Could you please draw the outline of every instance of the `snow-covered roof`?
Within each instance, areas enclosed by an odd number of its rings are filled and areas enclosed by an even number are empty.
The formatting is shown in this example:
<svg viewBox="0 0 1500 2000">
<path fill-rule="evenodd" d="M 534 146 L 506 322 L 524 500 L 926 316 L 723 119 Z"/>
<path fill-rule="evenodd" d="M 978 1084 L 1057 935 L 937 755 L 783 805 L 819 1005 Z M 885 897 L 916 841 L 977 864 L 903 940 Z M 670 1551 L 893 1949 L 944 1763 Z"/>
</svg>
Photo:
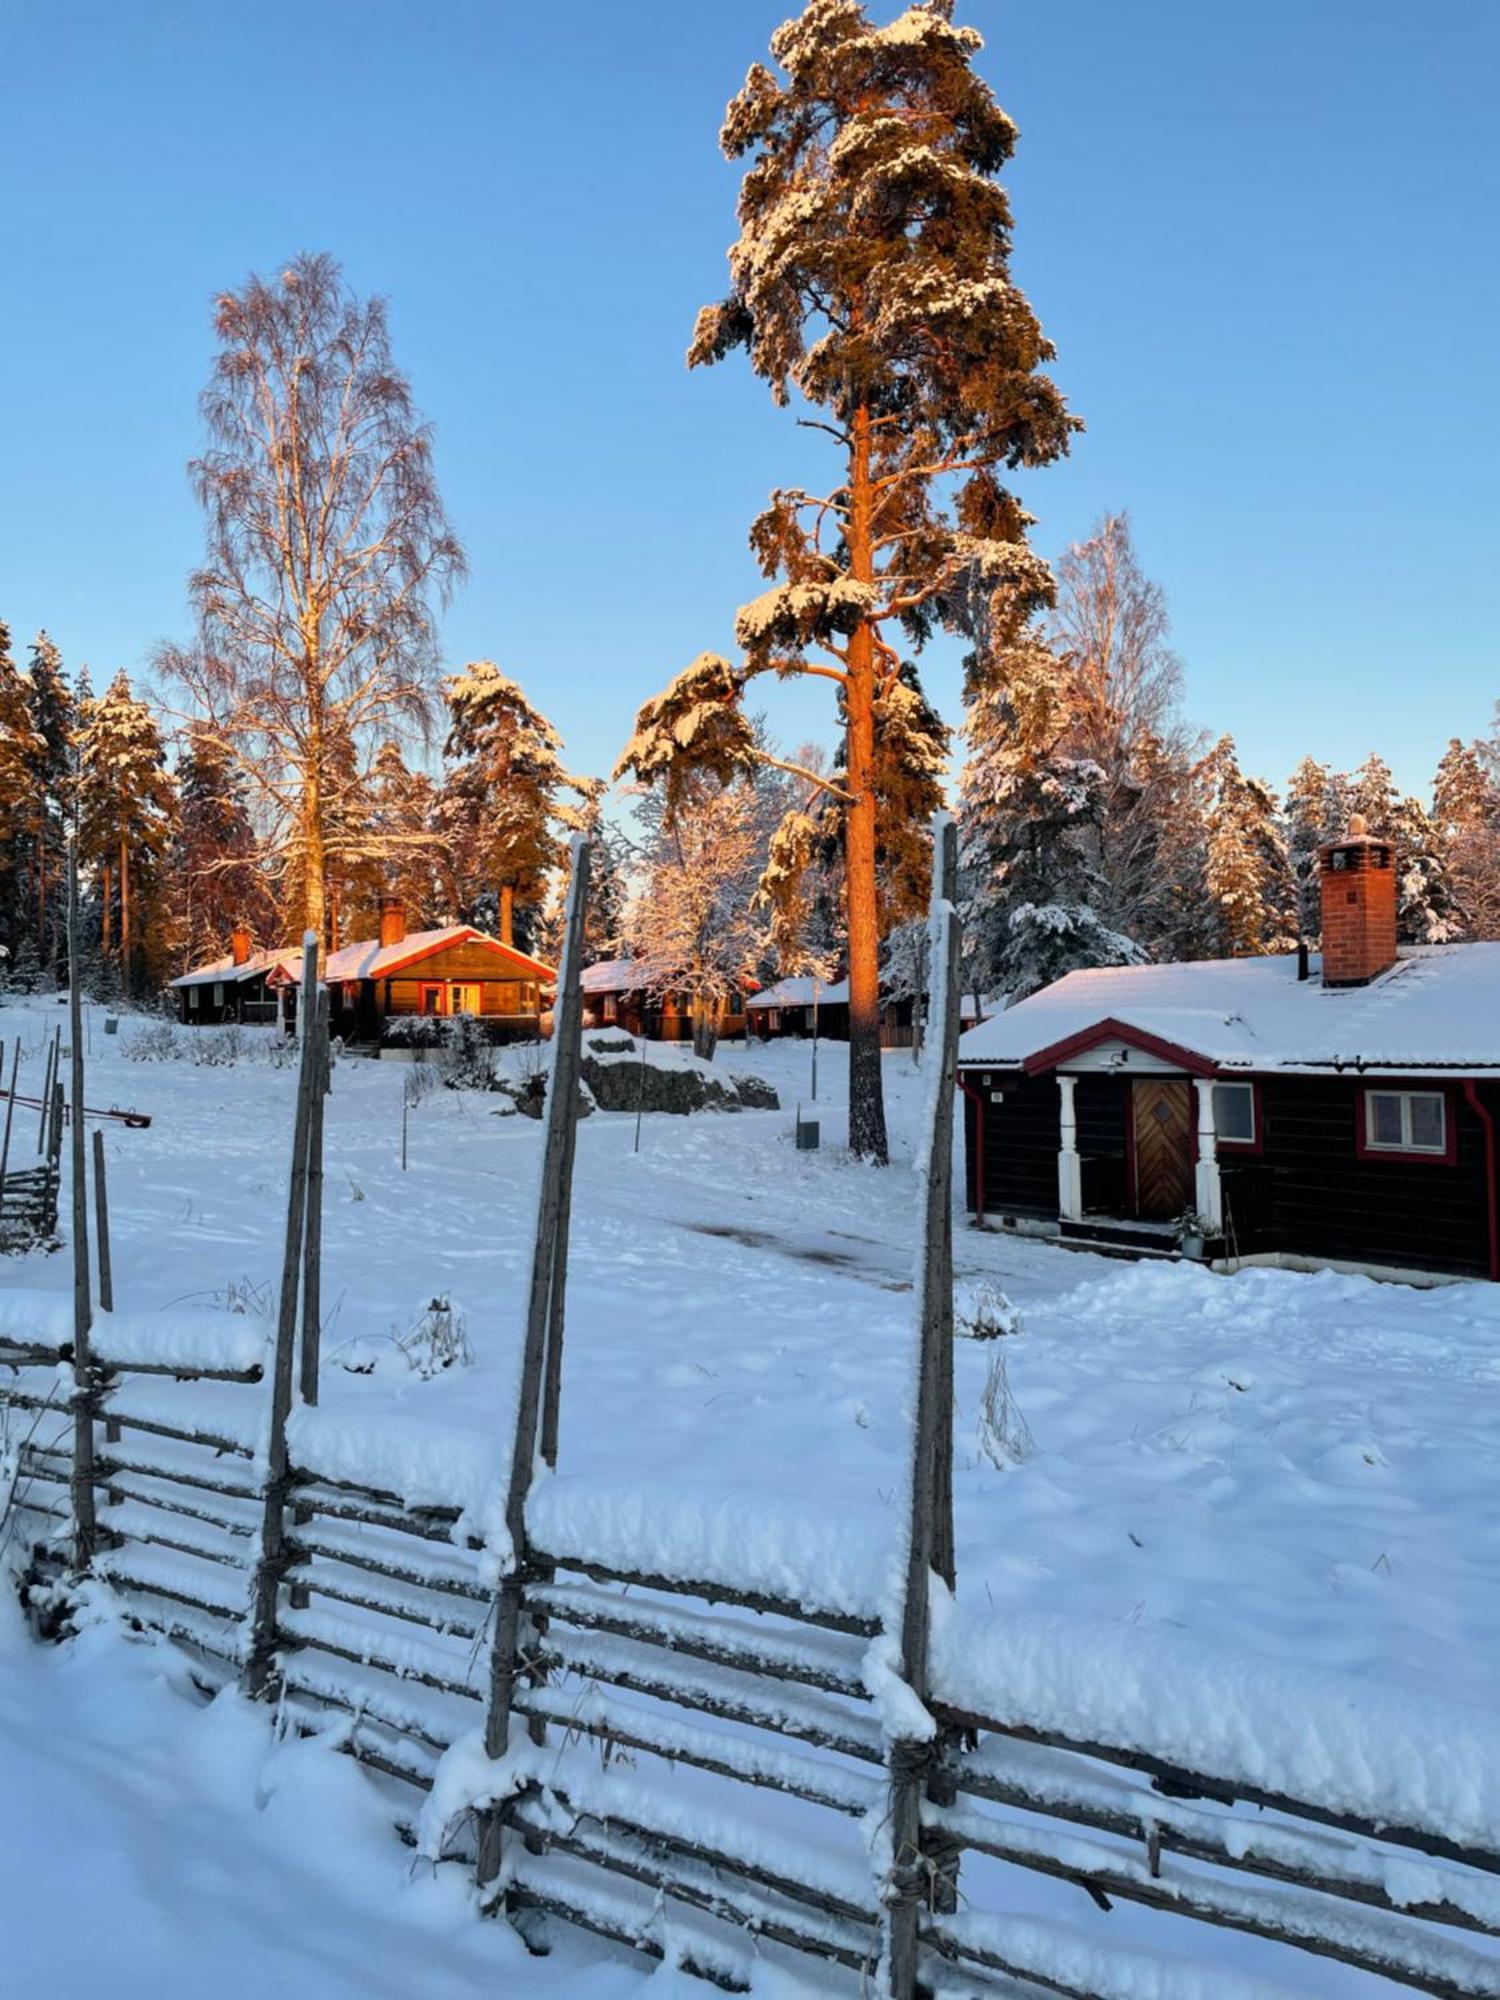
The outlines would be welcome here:
<svg viewBox="0 0 1500 2000">
<path fill-rule="evenodd" d="M 320 976 L 326 981 L 335 982 L 384 977 L 457 944 L 474 942 L 503 955 L 519 975 L 549 982 L 555 978 L 554 968 L 467 925 L 454 925 L 409 934 L 397 943 L 383 947 L 378 938 L 347 943 L 324 959 Z M 298 948 L 256 952 L 240 967 L 228 956 L 195 968 L 169 983 L 175 988 L 248 980 L 279 970 L 281 983 L 300 984 L 303 952 Z"/>
<path fill-rule="evenodd" d="M 169 982 L 173 989 L 253 981 L 277 969 L 291 970 L 300 965 L 300 952 L 284 948 L 277 951 L 263 950 L 254 952 L 244 963 L 236 965 L 232 956 L 225 956 L 195 968 Z"/>
<path fill-rule="evenodd" d="M 520 973 L 546 981 L 555 977 L 553 968 L 469 925 L 459 924 L 408 934 L 396 943 L 383 946 L 378 938 L 348 943 L 326 957 L 322 977 L 330 982 L 370 979 L 388 976 L 410 965 L 456 945 L 473 942 L 504 956 Z"/>
<path fill-rule="evenodd" d="M 1086 970 L 1073 973 L 974 1028 L 965 1037 L 959 1060 L 964 1067 L 1026 1065 L 1110 1024 L 1228 1069 L 1406 1068 L 1462 1071 L 1500 1067 L 1500 943 L 1404 948 L 1396 965 L 1363 987 L 1324 988 L 1316 955 L 1307 981 L 1298 981 L 1295 955 Z"/>
<path fill-rule="evenodd" d="M 820 1006 L 848 1004 L 849 998 L 849 983 L 847 979 L 830 982 L 818 981 L 809 975 L 785 978 L 761 990 L 746 1002 L 747 1010 L 792 1008 L 812 1005 L 815 995 Z M 971 1020 L 975 1017 L 975 1001 L 972 994 L 963 994 L 960 999 L 960 1019 Z"/>
<path fill-rule="evenodd" d="M 785 978 L 768 987 L 762 989 L 747 1001 L 747 1009 L 753 1010 L 812 1006 L 815 996 L 819 1004 L 846 1004 L 849 998 L 849 985 L 847 979 L 832 982 L 815 980 L 810 974 Z"/>
<path fill-rule="evenodd" d="M 583 969 L 580 978 L 581 990 L 586 993 L 602 993 L 628 991 L 641 986 L 644 976 L 643 966 L 627 957 L 599 962 Z"/>
</svg>

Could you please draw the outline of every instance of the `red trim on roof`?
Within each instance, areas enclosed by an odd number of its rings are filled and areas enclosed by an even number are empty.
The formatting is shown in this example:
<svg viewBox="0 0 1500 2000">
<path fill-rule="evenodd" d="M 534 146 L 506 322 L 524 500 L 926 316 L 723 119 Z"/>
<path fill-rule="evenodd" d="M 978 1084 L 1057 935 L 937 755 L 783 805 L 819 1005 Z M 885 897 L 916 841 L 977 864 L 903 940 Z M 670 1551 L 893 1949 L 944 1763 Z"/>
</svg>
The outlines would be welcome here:
<svg viewBox="0 0 1500 2000">
<path fill-rule="evenodd" d="M 1212 1077 L 1217 1073 L 1217 1065 L 1201 1055 L 1110 1017 L 1024 1058 L 1022 1066 L 1028 1075 L 1036 1075 L 1056 1068 L 1073 1056 L 1082 1054 L 1107 1042 L 1116 1040 L 1174 1065 L 1195 1076 Z M 976 1066 L 984 1066 L 975 1057 Z"/>
</svg>

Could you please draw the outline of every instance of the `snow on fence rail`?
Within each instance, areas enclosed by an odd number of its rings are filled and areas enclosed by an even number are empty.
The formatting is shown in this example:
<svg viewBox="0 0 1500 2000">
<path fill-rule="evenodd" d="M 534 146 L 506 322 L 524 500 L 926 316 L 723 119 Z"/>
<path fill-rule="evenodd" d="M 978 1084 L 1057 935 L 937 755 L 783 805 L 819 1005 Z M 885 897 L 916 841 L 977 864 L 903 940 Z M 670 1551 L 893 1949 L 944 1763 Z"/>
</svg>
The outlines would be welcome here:
<svg viewBox="0 0 1500 2000">
<path fill-rule="evenodd" d="M 86 1566 L 137 1622 L 187 1647 L 200 1682 L 273 1693 L 293 1726 L 328 1732 L 388 1790 L 393 1814 L 428 1855 L 473 1865 L 487 1897 L 521 1929 L 560 1919 L 743 1991 L 765 1952 L 820 1961 L 850 1993 L 1041 1992 L 1078 2000 L 1243 2000 L 1301 1989 L 1298 1955 L 1311 1953 L 1450 2000 L 1500 2000 L 1500 1758 L 1484 1717 L 1383 1696 L 1364 1683 L 1232 1660 L 1185 1642 L 1054 1619 L 974 1617 L 952 1598 L 950 1285 L 943 1105 L 957 1040 L 950 993 L 928 1056 L 934 1064 L 906 1535 L 892 1552 L 866 1522 L 812 1523 L 739 1493 L 690 1505 L 663 1484 L 630 1490 L 555 1471 L 573 1103 L 567 1050 L 577 1059 L 576 951 L 564 967 L 515 1447 L 506 1466 L 439 1465 L 437 1439 L 412 1449 L 295 1400 L 292 1337 L 318 1235 L 295 1210 L 318 1184 L 308 1150 L 293 1184 L 285 1306 L 269 1358 L 252 1323 L 232 1316 L 100 1317 L 79 1347 L 50 1303 L 14 1293 L 1 1309 L 0 1461 L 17 1469 L 11 1517 L 30 1543 L 34 1584 Z M 1080 1895 L 1078 1919 L 977 1908 L 1005 1897 L 1000 1869 L 1049 1879 Z M 1160 1914 L 1163 1951 L 1113 1936 L 1105 1911 L 1121 1900 Z M 1248 1973 L 1209 1941 L 1225 1930 L 1280 1948 Z M 940 901 L 932 936 L 937 989 L 957 937 Z M 303 1092 L 324 1086 L 314 1047 L 304 1053 Z M 77 1514 L 83 1489 L 101 1498 L 85 1536 Z M 304 1099 L 300 1145 L 319 1144 Z"/>
</svg>

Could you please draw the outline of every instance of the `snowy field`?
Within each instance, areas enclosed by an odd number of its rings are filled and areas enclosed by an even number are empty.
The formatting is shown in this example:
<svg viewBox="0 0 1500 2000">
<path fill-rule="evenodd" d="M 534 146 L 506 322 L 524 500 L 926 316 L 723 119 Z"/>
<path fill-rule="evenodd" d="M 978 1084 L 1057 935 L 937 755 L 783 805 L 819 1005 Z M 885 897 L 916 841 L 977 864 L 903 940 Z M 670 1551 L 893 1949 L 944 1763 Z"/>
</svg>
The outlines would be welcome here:
<svg viewBox="0 0 1500 2000">
<path fill-rule="evenodd" d="M 1441 1708 L 1489 1732 L 1500 1627 L 1500 1288 L 1466 1285 L 1421 1291 L 1345 1277 L 1131 1265 L 958 1227 L 959 1277 L 1004 1288 L 1022 1328 L 1001 1343 L 958 1343 L 956 1472 L 959 1603 L 966 1616 L 1078 1621 L 1080 1660 L 1099 1633 L 1269 1687 L 1323 1668 L 1375 1683 L 1387 1716 Z M 537 1501 L 576 1547 L 649 1534 L 689 1554 L 725 1549 L 767 1581 L 807 1589 L 811 1562 L 855 1595 L 880 1589 L 899 1482 L 916 1196 L 910 1161 L 922 1089 L 908 1053 L 886 1057 L 895 1162 L 888 1173 L 852 1164 L 843 1151 L 843 1051 L 824 1045 L 820 1070 L 821 1153 L 794 1151 L 791 1107 L 808 1089 L 808 1048 L 721 1049 L 717 1069 L 765 1075 L 782 1093 L 782 1111 L 646 1118 L 638 1155 L 631 1116 L 596 1114 L 579 1127 L 560 1474 Z M 501 1926 L 473 1924 L 459 1873 L 414 1870 L 366 1776 L 316 1743 L 272 1745 L 260 1711 L 189 1703 L 173 1656 L 99 1626 L 62 1651 L 32 1647 L 9 1601 L 0 1617 L 0 1954 L 10 1990 L 41 1996 L 318 1995 L 576 1994 L 599 2000 L 640 1990 L 640 1966 L 573 1940 L 539 1963 Z M 412 1111 L 408 1172 L 399 1165 L 403 1063 L 341 1063 L 327 1111 L 323 1406 L 295 1420 L 317 1428 L 319 1461 L 492 1521 L 506 1450 L 540 1131 L 483 1093 L 437 1090 Z M 88 1103 L 149 1111 L 149 1131 L 107 1126 L 117 1307 L 135 1314 L 272 1298 L 277 1277 L 295 1072 L 268 1063 L 260 1030 L 235 1066 L 129 1061 L 94 1011 Z M 439 1294 L 462 1310 L 475 1363 L 424 1381 L 394 1345 Z M 1288 1990 L 1336 1996 L 1396 1992 L 1365 1976 L 1241 1943 L 1224 1946 Z M 988 1907 L 1088 1909 L 1080 1892 L 1011 1876 L 986 1878 Z M 25 1040 L 24 1091 L 60 1009 L 50 1002 L 0 1007 L 0 1036 Z M 8 1260 L 0 1287 L 69 1294 L 70 1261 L 62 1255 Z M 983 1411 L 998 1354 L 1017 1416 L 1001 1449 Z M 1117 1936 L 1161 1938 L 1161 1920 L 1116 1910 Z M 1196 1933 L 1174 1923 L 1170 1947 L 1190 1953 Z M 804 1991 L 767 1970 L 762 1992 Z"/>
</svg>

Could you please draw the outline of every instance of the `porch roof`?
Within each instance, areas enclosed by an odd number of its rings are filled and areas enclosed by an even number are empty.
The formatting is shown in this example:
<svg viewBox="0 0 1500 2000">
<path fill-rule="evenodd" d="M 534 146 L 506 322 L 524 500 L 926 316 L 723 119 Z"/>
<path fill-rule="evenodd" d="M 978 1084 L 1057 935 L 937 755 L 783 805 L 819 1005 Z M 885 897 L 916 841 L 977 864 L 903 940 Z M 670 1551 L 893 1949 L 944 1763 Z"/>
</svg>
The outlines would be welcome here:
<svg viewBox="0 0 1500 2000">
<path fill-rule="evenodd" d="M 1072 973 L 966 1033 L 958 1055 L 961 1067 L 1055 1068 L 1093 1041 L 1114 1037 L 1181 1057 L 1183 1067 L 1222 1070 L 1403 1069 L 1464 1072 L 1500 1068 L 1500 943 L 1404 948 L 1396 965 L 1364 987 L 1324 988 L 1316 955 L 1307 980 L 1298 981 L 1295 955 L 1085 970 Z"/>
</svg>

